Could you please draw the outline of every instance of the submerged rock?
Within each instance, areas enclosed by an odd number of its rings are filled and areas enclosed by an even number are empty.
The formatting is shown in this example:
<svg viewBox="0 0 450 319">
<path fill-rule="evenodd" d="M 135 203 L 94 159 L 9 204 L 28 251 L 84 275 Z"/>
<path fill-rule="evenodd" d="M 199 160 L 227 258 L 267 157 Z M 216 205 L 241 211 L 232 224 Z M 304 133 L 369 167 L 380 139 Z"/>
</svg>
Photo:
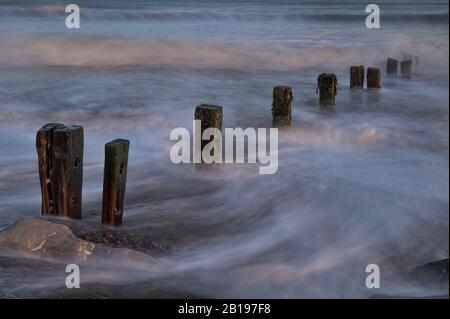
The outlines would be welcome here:
<svg viewBox="0 0 450 319">
<path fill-rule="evenodd" d="M 449 279 L 449 258 L 435 261 L 419 266 L 415 268 L 411 271 L 410 276 L 417 280 L 426 281 L 437 281 L 445 283 L 448 283 Z"/>
<path fill-rule="evenodd" d="M 434 294 L 430 295 L 417 296 L 417 292 L 414 296 L 402 295 L 376 294 L 371 296 L 370 299 L 448 299 L 449 297 L 448 291 L 449 287 L 449 260 L 448 258 L 427 263 L 416 267 L 401 277 L 404 286 L 410 285 L 412 291 L 417 290 L 417 288 L 427 288 L 434 292 Z"/>
<path fill-rule="evenodd" d="M 59 223 L 65 220 L 55 222 L 42 218 L 24 218 L 0 232 L 0 299 L 27 298 L 184 298 L 196 298 L 201 297 L 179 287 L 179 282 L 186 279 L 180 276 L 176 281 L 171 273 L 164 275 L 162 263 L 148 254 L 130 249 L 110 247 L 78 238 L 68 226 Z M 97 233 L 89 229 L 85 236 L 109 245 L 120 245 L 131 240 L 124 232 L 112 232 L 107 229 Z M 80 289 L 67 289 L 66 284 L 66 267 L 70 262 L 80 265 Z"/>
<path fill-rule="evenodd" d="M 448 299 L 448 294 L 446 295 L 439 295 L 427 296 L 419 297 L 405 296 L 389 295 L 379 294 L 375 294 L 368 298 L 371 299 Z"/>
<path fill-rule="evenodd" d="M 78 238 L 73 233 L 67 226 L 42 219 L 28 217 L 20 220 L 6 229 L 0 232 L 0 249 L 5 252 L 9 251 L 27 253 L 41 257 L 56 259 L 63 259 L 75 262 L 83 262 L 91 259 L 100 258 L 105 258 L 117 261 L 125 261 L 130 260 L 135 261 L 150 262 L 155 260 L 151 256 L 141 252 L 125 248 L 114 248 L 101 245 Z"/>
</svg>

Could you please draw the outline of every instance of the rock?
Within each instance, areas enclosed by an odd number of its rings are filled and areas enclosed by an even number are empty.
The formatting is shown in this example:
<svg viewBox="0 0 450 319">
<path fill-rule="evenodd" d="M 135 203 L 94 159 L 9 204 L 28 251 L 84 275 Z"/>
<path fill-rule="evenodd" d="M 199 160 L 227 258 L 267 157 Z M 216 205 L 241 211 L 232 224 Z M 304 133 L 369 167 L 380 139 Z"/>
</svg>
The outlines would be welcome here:
<svg viewBox="0 0 450 319">
<path fill-rule="evenodd" d="M 422 281 L 431 281 L 446 282 L 448 285 L 449 277 L 449 258 L 432 262 L 419 266 L 415 268 L 410 272 L 410 276 L 415 279 Z"/>
<path fill-rule="evenodd" d="M 32 254 L 40 257 L 69 260 L 73 262 L 78 263 L 98 258 L 107 258 L 115 262 L 126 261 L 153 262 L 156 260 L 150 256 L 144 253 L 125 248 L 113 248 L 86 241 L 75 236 L 67 226 L 52 222 L 39 218 L 26 217 L 18 221 L 14 224 L 6 229 L 0 232 L 0 250 L 5 251 L 13 251 Z"/>
<path fill-rule="evenodd" d="M 76 232 L 77 236 L 82 239 L 93 243 L 98 244 L 104 245 L 110 247 L 125 247 L 133 250 L 140 251 L 146 253 L 159 253 L 164 251 L 168 249 L 168 246 L 151 239 L 134 236 L 126 232 L 113 229 L 100 229 L 102 230 L 86 231 L 80 231 Z"/>
<path fill-rule="evenodd" d="M 369 299 L 447 299 L 450 297 L 447 295 L 436 295 L 419 297 L 405 296 L 388 295 L 380 294 L 376 294 L 371 296 L 370 295 Z"/>
<path fill-rule="evenodd" d="M 448 291 L 449 279 L 449 258 L 435 261 L 415 267 L 410 271 L 403 274 L 399 277 L 402 286 L 404 290 L 409 288 L 416 293 L 408 297 L 407 292 L 401 295 L 399 294 L 375 294 L 369 297 L 371 299 L 448 299 L 449 297 Z M 431 291 L 430 295 L 417 295 L 417 291 L 421 291 L 420 288 L 424 291 Z"/>
</svg>

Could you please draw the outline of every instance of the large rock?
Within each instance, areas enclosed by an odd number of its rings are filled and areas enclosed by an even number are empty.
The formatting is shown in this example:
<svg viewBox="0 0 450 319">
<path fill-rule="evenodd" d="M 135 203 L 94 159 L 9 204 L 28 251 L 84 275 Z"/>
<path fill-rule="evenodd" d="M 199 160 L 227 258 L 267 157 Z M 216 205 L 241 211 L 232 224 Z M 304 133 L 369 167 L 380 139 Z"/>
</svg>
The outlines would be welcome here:
<svg viewBox="0 0 450 319">
<path fill-rule="evenodd" d="M 94 229 L 81 222 L 75 228 L 71 222 L 69 227 L 60 223 L 69 222 L 63 219 L 50 220 L 46 218 L 24 218 L 0 232 L 0 299 L 25 298 L 183 298 L 197 298 L 201 297 L 179 287 L 179 282 L 187 282 L 182 273 L 177 275 L 167 271 L 163 264 L 148 254 L 131 249 L 116 247 L 120 244 L 145 249 L 155 244 L 139 240 L 123 231 L 117 232 L 107 228 Z M 70 262 L 80 265 L 80 289 L 67 289 L 66 284 L 66 267 Z M 78 227 L 86 229 L 87 233 L 81 234 L 74 229 Z M 193 280 L 192 287 L 197 282 Z M 81 239 L 79 235 L 88 240 Z"/>
<path fill-rule="evenodd" d="M 46 258 L 67 260 L 79 263 L 98 258 L 113 260 L 116 262 L 132 260 L 132 261 L 151 262 L 155 259 L 144 253 L 125 248 L 114 248 L 108 247 L 83 240 L 75 236 L 67 226 L 38 218 L 25 217 L 0 233 L 0 249 L 3 254 L 9 252 L 19 252 L 31 254 Z"/>
</svg>

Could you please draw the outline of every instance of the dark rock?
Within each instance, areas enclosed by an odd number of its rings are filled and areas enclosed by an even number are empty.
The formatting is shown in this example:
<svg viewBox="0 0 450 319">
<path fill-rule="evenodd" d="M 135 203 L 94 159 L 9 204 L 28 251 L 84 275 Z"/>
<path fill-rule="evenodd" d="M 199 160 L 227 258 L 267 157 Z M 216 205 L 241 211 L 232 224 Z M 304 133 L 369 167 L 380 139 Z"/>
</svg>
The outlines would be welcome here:
<svg viewBox="0 0 450 319">
<path fill-rule="evenodd" d="M 422 281 L 430 281 L 447 282 L 448 285 L 449 277 L 449 258 L 432 262 L 419 266 L 415 268 L 410 272 L 410 276 L 415 279 Z"/>
</svg>

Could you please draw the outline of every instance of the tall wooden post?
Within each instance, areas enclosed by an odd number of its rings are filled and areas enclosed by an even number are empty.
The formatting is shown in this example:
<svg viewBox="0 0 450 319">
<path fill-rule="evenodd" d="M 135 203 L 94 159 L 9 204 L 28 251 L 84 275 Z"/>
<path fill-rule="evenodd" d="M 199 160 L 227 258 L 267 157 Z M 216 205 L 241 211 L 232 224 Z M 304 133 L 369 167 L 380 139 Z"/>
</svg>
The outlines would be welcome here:
<svg viewBox="0 0 450 319">
<path fill-rule="evenodd" d="M 223 108 L 220 106 L 204 104 L 200 104 L 202 105 L 197 106 L 195 110 L 194 118 L 201 121 L 200 136 L 200 152 L 202 152 L 204 147 L 209 143 L 214 140 L 214 136 L 209 140 L 204 140 L 201 138 L 205 130 L 209 128 L 215 128 L 222 131 L 223 112 Z M 214 154 L 214 150 L 209 154 L 212 156 L 221 156 L 221 154 Z M 217 144 L 222 141 L 216 140 Z M 202 159 L 201 153 L 197 155 L 200 155 L 200 159 Z M 200 161 L 203 162 L 203 160 Z"/>
<path fill-rule="evenodd" d="M 61 216 L 78 219 L 82 218 L 82 189 L 84 136 L 82 127 L 73 125 L 66 126 L 58 123 L 50 123 L 45 125 L 37 132 L 36 143 L 39 161 L 39 173 L 41 186 L 42 202 L 42 214 Z"/>
<path fill-rule="evenodd" d="M 388 58 L 387 61 L 387 74 L 390 75 L 394 75 L 396 76 L 398 72 L 398 60 L 390 58 Z"/>
<path fill-rule="evenodd" d="M 320 105 L 335 105 L 335 97 L 337 93 L 337 78 L 335 74 L 329 74 L 323 73 L 318 76 L 317 81 L 317 87 L 316 94 L 318 91 L 320 98 Z"/>
<path fill-rule="evenodd" d="M 82 188 L 83 166 L 83 155 L 84 135 L 82 126 L 70 125 L 56 128 L 53 133 L 53 156 L 54 166 L 53 183 L 55 187 L 54 195 L 55 197 L 55 210 L 57 215 L 77 219 L 82 219 Z"/>
<path fill-rule="evenodd" d="M 406 79 L 410 79 L 411 78 L 412 70 L 412 60 L 405 60 L 401 62 L 401 77 Z"/>
<path fill-rule="evenodd" d="M 293 99 L 293 94 L 291 88 L 287 86 L 276 86 L 273 90 L 273 101 L 272 106 L 273 124 L 276 126 L 282 126 L 286 125 L 287 126 L 291 124 L 291 103 Z"/>
<path fill-rule="evenodd" d="M 56 128 L 64 126 L 60 123 L 48 123 L 38 130 L 36 137 L 36 145 L 38 156 L 38 166 L 42 199 L 42 207 L 41 211 L 42 215 L 56 215 L 54 207 L 55 202 L 53 190 L 55 189 L 53 175 L 53 155 L 52 151 L 53 141 L 53 133 Z"/>
<path fill-rule="evenodd" d="M 367 88 L 370 89 L 377 89 L 381 88 L 380 79 L 380 70 L 377 68 L 369 67 L 367 70 Z"/>
<path fill-rule="evenodd" d="M 364 85 L 364 66 L 351 66 L 350 71 L 350 88 L 360 88 L 362 89 Z"/>
<path fill-rule="evenodd" d="M 117 139 L 110 142 L 105 145 L 105 153 L 104 176 L 103 191 L 102 214 L 102 224 L 117 226 L 122 224 L 124 207 L 124 200 L 125 196 L 129 146 L 129 141 L 124 139 Z"/>
</svg>

